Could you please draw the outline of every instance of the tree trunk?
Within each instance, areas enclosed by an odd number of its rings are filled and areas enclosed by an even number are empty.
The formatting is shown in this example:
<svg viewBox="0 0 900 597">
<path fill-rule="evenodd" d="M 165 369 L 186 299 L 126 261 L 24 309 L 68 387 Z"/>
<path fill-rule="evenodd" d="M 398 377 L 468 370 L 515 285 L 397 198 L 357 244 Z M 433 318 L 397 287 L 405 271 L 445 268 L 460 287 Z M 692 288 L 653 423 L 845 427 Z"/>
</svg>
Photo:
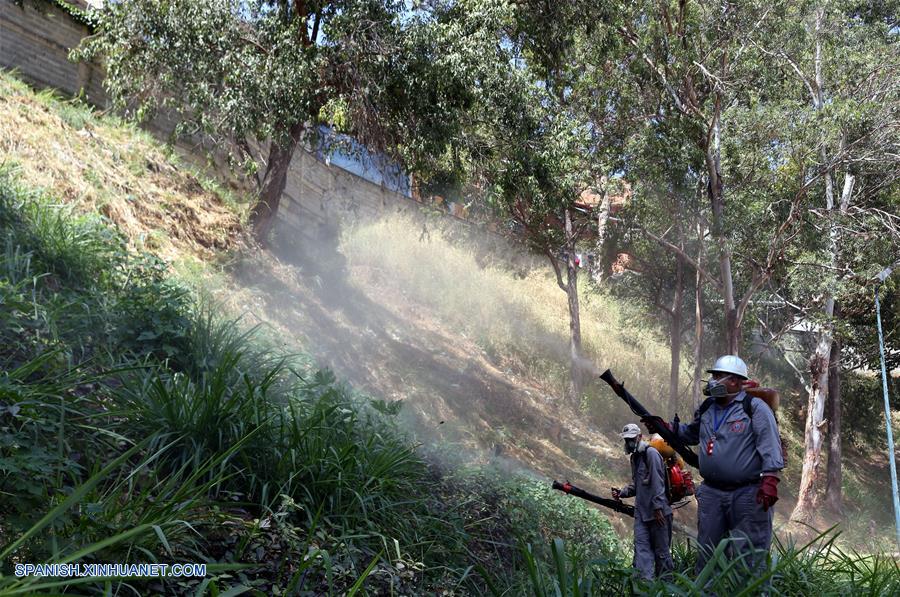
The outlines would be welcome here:
<svg viewBox="0 0 900 597">
<path fill-rule="evenodd" d="M 698 233 L 698 248 L 696 261 L 698 265 L 695 274 L 695 327 L 693 393 L 694 408 L 698 408 L 701 400 L 702 347 L 703 333 L 703 315 L 702 306 L 703 294 L 702 277 L 699 266 L 702 266 L 703 246 L 703 229 L 700 220 L 698 219 L 697 227 Z"/>
<path fill-rule="evenodd" d="M 678 409 L 679 381 L 682 339 L 684 282 L 684 261 L 679 255 L 676 259 L 676 269 L 675 284 L 670 323 L 670 369 L 669 392 L 669 413 L 676 413 Z"/>
<path fill-rule="evenodd" d="M 725 350 L 727 354 L 739 355 L 740 345 L 740 322 L 738 318 L 733 282 L 731 255 L 726 232 L 724 228 L 724 211 L 725 207 L 724 186 L 721 176 L 719 108 L 717 97 L 712 127 L 712 142 L 710 146 L 705 135 L 700 143 L 704 150 L 708 181 L 707 191 L 712 211 L 712 232 L 719 249 L 719 264 L 725 315 Z"/>
<path fill-rule="evenodd" d="M 596 282 L 600 282 L 605 278 L 606 272 L 604 268 L 606 260 L 602 258 L 603 255 L 609 217 L 610 205 L 610 200 L 608 190 L 608 185 L 604 184 L 602 191 L 602 198 L 598 212 L 598 219 L 597 240 L 595 246 L 595 258 L 591 265 L 591 273 L 592 277 Z"/>
<path fill-rule="evenodd" d="M 841 434 L 841 407 L 840 380 L 840 343 L 836 338 L 833 342 L 830 358 L 828 384 L 829 448 L 826 487 L 826 505 L 833 512 L 839 515 L 843 515 L 842 502 L 842 465 Z M 835 310 L 835 315 L 839 317 L 839 309 L 836 305 Z"/>
<path fill-rule="evenodd" d="M 290 130 L 286 139 L 282 141 L 271 140 L 266 170 L 260 188 L 259 197 L 250 214 L 250 220 L 255 238 L 263 246 L 267 246 L 270 234 L 274 226 L 282 195 L 286 185 L 287 174 L 295 150 L 303 133 L 304 127 L 303 122 L 298 122 Z"/>
<path fill-rule="evenodd" d="M 810 360 L 810 376 L 811 381 L 808 392 L 808 401 L 805 431 L 805 445 L 803 465 L 797 503 L 791 517 L 802 522 L 810 522 L 813 518 L 817 503 L 820 477 L 821 451 L 823 440 L 822 428 L 825 426 L 824 411 L 828 393 L 829 364 L 832 347 L 832 319 L 834 311 L 834 297 L 831 289 L 827 289 L 822 314 L 824 319 L 815 350 Z M 826 207 L 830 215 L 834 208 L 833 181 L 832 174 L 828 172 L 825 176 Z M 833 243 L 834 225 L 831 225 L 832 243 L 830 249 L 833 262 L 835 248 Z"/>
<path fill-rule="evenodd" d="M 808 392 L 808 400 L 805 431 L 804 456 L 797 503 L 790 518 L 803 522 L 809 522 L 813 520 L 817 505 L 821 468 L 821 451 L 823 440 L 822 430 L 825 424 L 824 413 L 828 390 L 829 365 L 832 343 L 830 324 L 824 323 L 813 355 L 810 361 L 810 370 L 811 382 Z M 833 314 L 834 297 L 827 297 L 823 313 L 829 320 Z"/>
<path fill-rule="evenodd" d="M 570 397 L 576 401 L 580 401 L 583 387 L 582 346 L 580 323 L 580 308 L 579 310 L 577 268 L 575 262 L 575 240 L 570 211 L 567 206 L 565 210 L 565 225 L 567 253 L 567 269 L 566 290 L 570 321 Z"/>
</svg>

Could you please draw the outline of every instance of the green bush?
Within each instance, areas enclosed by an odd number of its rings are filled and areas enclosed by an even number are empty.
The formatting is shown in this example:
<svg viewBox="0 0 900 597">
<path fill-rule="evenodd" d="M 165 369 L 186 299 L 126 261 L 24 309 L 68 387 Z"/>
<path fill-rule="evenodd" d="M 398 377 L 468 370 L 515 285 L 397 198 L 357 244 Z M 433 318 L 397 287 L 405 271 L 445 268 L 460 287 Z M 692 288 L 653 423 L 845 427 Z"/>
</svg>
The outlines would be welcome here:
<svg viewBox="0 0 900 597">
<path fill-rule="evenodd" d="M 392 586 L 420 586 L 464 567 L 459 530 L 437 516 L 434 499 L 422 488 L 427 466 L 392 420 L 396 409 L 378 408 L 336 382 L 331 373 L 310 371 L 307 359 L 283 355 L 238 321 L 218 318 L 215 305 L 200 302 L 168 278 L 165 265 L 151 256 L 130 254 L 121 239 L 99 218 L 75 215 L 36 193 L 17 187 L 9 172 L 0 172 L 0 323 L 0 487 L 6 497 L 0 505 L 0 538 L 15 537 L 17 558 L 40 562 L 80 553 L 100 561 L 156 561 L 190 553 L 192 560 L 243 557 L 257 561 L 256 578 L 243 577 L 247 583 L 271 582 L 275 586 L 347 588 L 369 574 Z M 283 535 L 303 539 L 297 544 L 264 542 L 251 554 L 247 548 L 262 522 L 269 519 L 279 511 Z M 236 549 L 220 553 L 213 538 L 225 520 Z M 310 563 L 272 568 L 275 550 L 281 558 L 287 549 L 297 563 L 315 551 Z M 47 532 L 31 532 L 47 508 L 54 512 L 52 524 L 38 524 Z M 136 444 L 141 448 L 121 461 L 125 449 Z M 0 574 L 10 574 L 10 560 L 5 560 Z"/>
<path fill-rule="evenodd" d="M 9 307 L 3 315 L 3 328 L 0 332 L 5 348 L 0 350 L 0 358 L 18 352 L 18 359 L 28 359 L 53 346 L 61 346 L 73 362 L 99 358 L 104 364 L 113 364 L 126 358 L 174 357 L 186 350 L 186 312 L 189 302 L 185 290 L 167 280 L 165 264 L 150 255 L 129 253 L 122 238 L 99 217 L 74 214 L 71 209 L 57 205 L 39 194 L 17 186 L 9 169 L 0 171 L 0 245 L 4 248 L 0 270 L 5 276 L 0 282 L 0 300 Z"/>
<path fill-rule="evenodd" d="M 625 558 L 614 530 L 605 515 L 598 509 L 581 500 L 552 491 L 549 482 L 522 475 L 511 475 L 490 467 L 461 469 L 442 470 L 439 490 L 446 509 L 444 517 L 465 530 L 466 548 L 471 562 L 478 564 L 481 579 L 495 587 L 511 587 L 511 594 L 527 580 L 532 562 L 543 571 L 554 562 L 553 541 L 557 537 L 564 541 L 567 555 L 580 562 L 595 560 L 609 562 L 610 566 L 623 568 Z M 478 589 L 487 590 L 487 586 L 477 585 Z"/>
</svg>

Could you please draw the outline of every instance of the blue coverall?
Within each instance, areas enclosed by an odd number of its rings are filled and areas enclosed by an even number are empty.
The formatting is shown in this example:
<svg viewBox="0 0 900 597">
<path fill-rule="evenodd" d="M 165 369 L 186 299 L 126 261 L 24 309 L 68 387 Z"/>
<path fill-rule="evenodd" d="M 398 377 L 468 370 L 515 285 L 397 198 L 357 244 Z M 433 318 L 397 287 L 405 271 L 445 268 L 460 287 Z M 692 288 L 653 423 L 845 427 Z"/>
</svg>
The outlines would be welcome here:
<svg viewBox="0 0 900 597">
<path fill-rule="evenodd" d="M 755 500 L 763 474 L 777 474 L 784 466 L 779 434 L 773 412 L 761 399 L 750 397 L 742 390 L 731 403 L 723 407 L 715 403 L 700 416 L 699 408 L 691 424 L 679 424 L 674 428 L 680 439 L 688 445 L 699 445 L 699 471 L 704 480 L 696 494 L 698 505 L 698 543 L 701 549 L 697 562 L 697 571 L 704 567 L 712 551 L 725 536 L 734 538 L 732 554 L 749 554 L 751 566 L 760 563 L 751 553 L 751 548 L 768 552 L 772 537 L 773 509 L 766 510 Z M 748 417 L 743 406 L 743 400 L 751 400 L 752 417 Z"/>
<path fill-rule="evenodd" d="M 674 568 L 670 549 L 672 530 L 672 511 L 665 494 L 665 468 L 663 458 L 656 449 L 644 442 L 640 442 L 637 451 L 631 455 L 632 482 L 620 491 L 619 498 L 635 497 L 634 540 L 634 556 L 633 565 L 643 578 L 650 579 L 669 572 Z M 665 525 L 659 526 L 654 514 L 657 509 L 661 510 L 665 518 Z"/>
</svg>

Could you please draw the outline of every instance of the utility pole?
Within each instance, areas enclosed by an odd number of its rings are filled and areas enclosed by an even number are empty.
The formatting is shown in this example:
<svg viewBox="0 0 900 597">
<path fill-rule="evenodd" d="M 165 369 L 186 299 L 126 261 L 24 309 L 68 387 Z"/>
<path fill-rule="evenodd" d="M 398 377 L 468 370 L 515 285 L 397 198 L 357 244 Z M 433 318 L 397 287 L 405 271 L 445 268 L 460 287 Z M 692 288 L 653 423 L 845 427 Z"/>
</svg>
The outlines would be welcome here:
<svg viewBox="0 0 900 597">
<path fill-rule="evenodd" d="M 893 440 L 891 414 L 888 391 L 885 353 L 880 312 L 879 291 L 880 287 L 892 272 L 894 266 L 900 264 L 899 262 L 885 269 L 876 276 L 877 280 L 874 293 L 876 310 L 876 315 L 881 361 L 881 366 L 886 423 L 888 450 L 892 487 L 893 503 L 895 518 L 895 525 L 897 536 L 898 549 L 900 549 L 900 491 L 898 491 L 898 482 Z"/>
</svg>

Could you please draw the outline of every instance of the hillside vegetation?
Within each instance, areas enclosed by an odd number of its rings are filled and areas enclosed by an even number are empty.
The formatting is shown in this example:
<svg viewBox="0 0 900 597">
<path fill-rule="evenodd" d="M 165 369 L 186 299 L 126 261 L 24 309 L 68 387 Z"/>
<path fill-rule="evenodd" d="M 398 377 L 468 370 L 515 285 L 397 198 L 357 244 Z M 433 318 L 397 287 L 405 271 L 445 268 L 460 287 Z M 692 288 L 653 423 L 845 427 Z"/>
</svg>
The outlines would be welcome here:
<svg viewBox="0 0 900 597">
<path fill-rule="evenodd" d="M 33 92 L 23 83 L 7 74 L 0 77 L 0 162 L 15 164 L 21 178 L 82 213 L 96 213 L 113 222 L 131 249 L 151 251 L 167 261 L 193 255 L 208 260 L 216 258 L 217 252 L 235 248 L 242 232 L 241 213 L 229 192 L 206 177 L 199 176 L 167 147 L 154 141 L 150 135 L 133 125 L 109 116 L 100 117 L 79 101 L 59 102 L 51 91 Z"/>
<path fill-rule="evenodd" d="M 455 416 L 456 437 L 428 437 L 435 447 L 483 448 L 505 420 L 505 434 L 492 440 L 517 467 L 585 474 L 585 462 L 622 464 L 612 442 L 580 408 L 553 399 L 560 378 L 556 355 L 562 331 L 553 317 L 561 302 L 539 271 L 516 283 L 505 269 L 472 267 L 464 253 L 438 239 L 414 261 L 397 223 L 377 224 L 345 239 L 346 269 L 341 276 L 324 276 L 288 264 L 241 241 L 240 211 L 223 193 L 132 128 L 46 93 L 37 95 L 3 74 L 0 119 L 4 124 L 0 146 L 0 391 L 0 593 L 48 592 L 163 594 L 323 594 L 388 593 L 602 594 L 731 592 L 773 580 L 772 593 L 895 594 L 900 588 L 896 561 L 839 550 L 829 535 L 808 549 L 787 544 L 776 549 L 766 574 L 755 575 L 740 565 L 721 573 L 721 552 L 698 579 L 692 575 L 693 552 L 681 545 L 676 552 L 679 574 L 668 584 L 647 585 L 631 579 L 628 554 L 603 512 L 554 492 L 533 474 L 506 474 L 467 458 L 434 460 L 400 424 L 410 414 L 419 435 L 440 413 Z M 66 562 L 208 562 L 206 579 L 16 579 L 15 563 Z M 614 304 L 598 298 L 590 349 L 637 382 L 648 363 L 662 363 L 662 346 L 644 336 L 630 344 L 611 331 L 617 319 Z M 591 397 L 585 404 L 615 427 L 624 416 L 620 409 Z M 204 279 L 220 301 L 202 297 Z M 318 365 L 332 361 L 339 377 Z M 254 315 L 270 325 L 253 327 Z M 459 295 L 444 293 L 457 282 Z M 381 257 L 371 248 L 389 246 Z"/>
</svg>

